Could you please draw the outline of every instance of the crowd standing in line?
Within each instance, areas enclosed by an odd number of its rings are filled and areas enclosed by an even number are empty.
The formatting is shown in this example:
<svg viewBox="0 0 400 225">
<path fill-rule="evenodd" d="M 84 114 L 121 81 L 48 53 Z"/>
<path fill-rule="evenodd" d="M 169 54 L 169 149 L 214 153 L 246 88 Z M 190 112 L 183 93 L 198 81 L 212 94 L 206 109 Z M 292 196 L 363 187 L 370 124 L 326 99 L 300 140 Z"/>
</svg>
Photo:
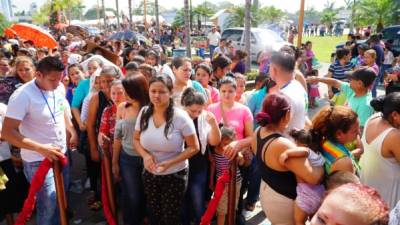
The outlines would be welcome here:
<svg viewBox="0 0 400 225">
<path fill-rule="evenodd" d="M 366 44 L 358 45 L 353 34 L 347 44 L 336 51 L 336 57 L 327 74 L 319 74 L 311 42 L 305 43 L 303 47 L 284 46 L 280 50 L 264 52 L 259 58 L 259 74 L 255 79 L 255 89 L 246 90 L 245 50 L 234 49 L 231 41 L 223 39 L 216 27 L 207 36 L 210 57 L 199 62 L 183 57 L 168 57 L 168 44 L 179 45 L 182 37 L 167 38 L 168 34 L 163 32 L 162 40 L 151 39 L 147 43 L 136 41 L 111 41 L 103 34 L 85 39 L 71 34 L 54 37 L 60 42 L 56 49 L 36 48 L 30 40 L 1 39 L 0 64 L 0 139 L 0 221 L 4 216 L 9 224 L 13 224 L 13 214 L 20 211 L 32 178 L 43 160 L 56 160 L 67 157 L 75 150 L 85 156 L 85 177 L 81 178 L 87 191 L 87 203 L 90 210 L 98 211 L 105 207 L 101 197 L 104 152 L 110 152 L 112 177 L 117 187 L 117 207 L 121 209 L 123 224 L 136 225 L 143 224 L 160 225 L 199 224 L 215 189 L 217 179 L 227 171 L 232 163 L 237 163 L 236 180 L 236 224 L 246 224 L 242 211 L 253 211 L 258 199 L 267 218 L 274 224 L 288 225 L 313 224 L 373 225 L 398 224 L 400 213 L 400 151 L 399 147 L 400 107 L 399 81 L 400 59 L 393 56 L 389 46 L 383 46 L 378 35 L 371 35 Z M 59 224 L 53 170 L 49 171 L 37 196 L 36 224 Z M 319 82 L 329 85 L 330 105 L 324 107 L 312 118 L 308 118 L 308 109 L 318 106 Z M 216 210 L 216 224 L 223 225 L 226 219 L 228 199 L 226 186 Z M 72 161 L 62 170 L 67 195 L 72 187 L 69 179 Z M 376 89 L 382 83 L 386 89 L 386 95 L 376 97 Z M 305 29 L 311 35 L 317 33 L 316 24 Z M 92 41 L 97 47 L 88 48 Z"/>
</svg>

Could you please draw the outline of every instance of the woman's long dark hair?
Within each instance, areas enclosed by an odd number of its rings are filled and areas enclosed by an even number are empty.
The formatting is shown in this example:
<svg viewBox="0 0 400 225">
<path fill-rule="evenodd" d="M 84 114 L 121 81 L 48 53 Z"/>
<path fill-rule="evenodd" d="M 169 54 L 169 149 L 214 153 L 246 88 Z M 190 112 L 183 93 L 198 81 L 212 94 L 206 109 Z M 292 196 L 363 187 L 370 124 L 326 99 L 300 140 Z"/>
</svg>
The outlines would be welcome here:
<svg viewBox="0 0 400 225">
<path fill-rule="evenodd" d="M 166 122 L 166 125 L 164 130 L 164 134 L 167 139 L 168 139 L 168 135 L 169 129 L 173 126 L 172 122 L 174 114 L 174 102 L 172 98 L 169 99 L 169 104 L 164 114 Z M 147 129 L 149 124 L 149 120 L 150 118 L 153 114 L 154 110 L 154 106 L 151 101 L 150 102 L 147 108 L 143 111 L 140 122 L 140 130 L 143 131 Z M 173 84 L 171 78 L 167 76 L 163 75 L 158 76 L 152 77 L 149 83 L 149 88 L 153 83 L 158 82 L 159 82 L 166 86 L 168 90 L 169 90 L 171 94 L 173 89 Z"/>
<path fill-rule="evenodd" d="M 148 83 L 145 77 L 140 75 L 141 76 L 135 76 L 126 78 L 122 80 L 122 84 L 124 88 L 125 92 L 130 98 L 135 100 L 139 102 L 141 108 L 149 103 L 149 92 Z M 127 104 L 126 107 L 130 107 L 130 104 Z"/>
</svg>

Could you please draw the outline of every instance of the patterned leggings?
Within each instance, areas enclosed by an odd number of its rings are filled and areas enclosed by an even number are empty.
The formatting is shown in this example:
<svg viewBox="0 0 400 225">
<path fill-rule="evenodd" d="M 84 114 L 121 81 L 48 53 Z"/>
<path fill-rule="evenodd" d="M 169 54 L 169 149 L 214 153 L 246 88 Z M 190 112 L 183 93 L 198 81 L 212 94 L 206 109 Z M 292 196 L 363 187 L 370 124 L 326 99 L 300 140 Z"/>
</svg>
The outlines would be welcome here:
<svg viewBox="0 0 400 225">
<path fill-rule="evenodd" d="M 188 169 L 184 169 L 176 173 L 167 175 L 155 175 L 145 171 L 143 175 L 143 181 L 147 202 L 148 208 L 151 213 L 151 219 L 152 224 L 161 225 L 181 225 L 181 209 L 183 202 L 187 186 L 188 178 Z"/>
</svg>

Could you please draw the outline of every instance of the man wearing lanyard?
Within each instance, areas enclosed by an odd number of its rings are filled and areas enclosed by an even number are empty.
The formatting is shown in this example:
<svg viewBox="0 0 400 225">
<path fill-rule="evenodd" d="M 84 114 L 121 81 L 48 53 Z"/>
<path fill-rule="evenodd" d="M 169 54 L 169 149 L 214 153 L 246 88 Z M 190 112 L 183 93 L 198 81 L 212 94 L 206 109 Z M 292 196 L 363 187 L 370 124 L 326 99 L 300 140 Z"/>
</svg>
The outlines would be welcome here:
<svg viewBox="0 0 400 225">
<path fill-rule="evenodd" d="M 303 129 L 308 121 L 307 115 L 308 101 L 308 97 L 307 93 L 302 85 L 298 81 L 294 79 L 294 73 L 295 63 L 294 52 L 290 47 L 285 47 L 278 52 L 273 52 L 270 61 L 270 73 L 271 79 L 275 81 L 281 92 L 285 94 L 289 97 L 291 105 L 291 117 L 290 121 L 288 125 L 287 131 L 294 129 Z"/>
<path fill-rule="evenodd" d="M 41 162 L 46 158 L 52 161 L 64 157 L 67 150 L 67 137 L 66 130 L 70 135 L 70 149 L 76 148 L 77 142 L 77 136 L 72 124 L 70 117 L 69 106 L 65 96 L 65 89 L 60 83 L 64 66 L 58 57 L 44 57 L 37 65 L 36 79 L 25 84 L 15 91 L 10 99 L 2 130 L 2 137 L 11 144 L 21 148 L 21 155 L 24 166 L 24 172 L 27 178 L 30 182 Z M 37 219 L 36 224 L 45 225 L 55 225 L 59 224 L 59 215 L 56 202 L 56 197 L 53 171 L 51 169 L 46 176 L 44 184 L 37 195 Z M 67 167 L 65 167 L 63 173 L 64 178 L 67 182 Z"/>
</svg>

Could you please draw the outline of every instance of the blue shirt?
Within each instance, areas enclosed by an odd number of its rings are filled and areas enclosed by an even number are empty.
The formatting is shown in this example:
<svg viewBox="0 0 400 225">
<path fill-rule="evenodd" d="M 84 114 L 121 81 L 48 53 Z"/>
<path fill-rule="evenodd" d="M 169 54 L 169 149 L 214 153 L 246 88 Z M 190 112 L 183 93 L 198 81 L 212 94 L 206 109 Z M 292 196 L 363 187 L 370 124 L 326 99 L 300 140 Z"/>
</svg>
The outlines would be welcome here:
<svg viewBox="0 0 400 225">
<path fill-rule="evenodd" d="M 383 64 L 384 58 L 384 51 L 381 45 L 379 44 L 377 44 L 372 47 L 372 50 L 373 48 L 376 52 L 376 63 L 379 67 L 380 66 Z"/>
<path fill-rule="evenodd" d="M 80 108 L 83 102 L 84 98 L 88 95 L 90 86 L 90 79 L 86 79 L 79 82 L 72 99 L 72 103 L 71 107 L 74 108 Z"/>
<path fill-rule="evenodd" d="M 329 70 L 327 70 L 333 74 L 333 78 L 340 80 L 345 80 L 347 77 L 345 73 L 352 70 L 354 68 L 354 64 L 353 64 L 350 62 L 346 63 L 348 64 L 342 65 L 340 64 L 339 60 L 336 60 L 336 62 L 330 65 Z"/>
<path fill-rule="evenodd" d="M 207 93 L 200 83 L 197 81 L 192 80 L 191 83 L 192 81 L 192 87 L 197 91 L 203 93 L 206 97 L 208 96 Z"/>
<path fill-rule="evenodd" d="M 254 92 L 249 98 L 246 103 L 247 106 L 250 110 L 253 115 L 253 118 L 255 118 L 256 114 L 261 111 L 263 101 L 267 93 L 267 89 L 264 85 L 264 87 Z M 258 126 L 256 120 L 254 120 L 254 131 Z"/>
</svg>

